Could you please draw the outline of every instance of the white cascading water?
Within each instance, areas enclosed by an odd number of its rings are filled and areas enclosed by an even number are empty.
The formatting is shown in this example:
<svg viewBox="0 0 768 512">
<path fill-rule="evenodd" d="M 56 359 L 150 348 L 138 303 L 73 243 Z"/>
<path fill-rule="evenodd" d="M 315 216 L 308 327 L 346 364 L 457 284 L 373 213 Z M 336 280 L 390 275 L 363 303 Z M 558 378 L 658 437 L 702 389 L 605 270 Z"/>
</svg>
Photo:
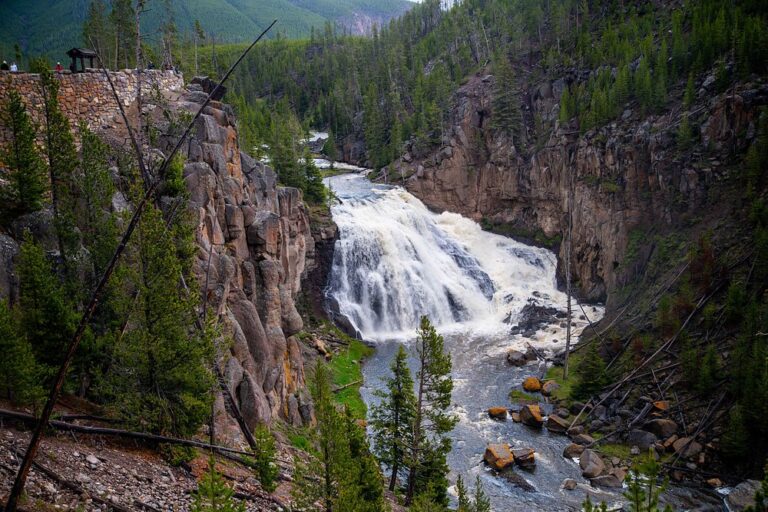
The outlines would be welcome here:
<svg viewBox="0 0 768 512">
<path fill-rule="evenodd" d="M 431 212 L 416 198 L 401 188 L 372 184 L 361 175 L 348 174 L 328 179 L 327 183 L 342 202 L 332 207 L 333 217 L 340 230 L 340 238 L 336 245 L 328 295 L 335 311 L 344 316 L 363 338 L 372 340 L 411 337 L 421 316 L 426 315 L 445 332 L 460 327 L 474 330 L 509 329 L 504 319 L 514 319 L 533 295 L 540 306 L 563 309 L 566 296 L 556 289 L 555 275 L 556 259 L 550 251 L 525 245 L 508 238 L 486 232 L 475 222 L 456 214 Z"/>
</svg>

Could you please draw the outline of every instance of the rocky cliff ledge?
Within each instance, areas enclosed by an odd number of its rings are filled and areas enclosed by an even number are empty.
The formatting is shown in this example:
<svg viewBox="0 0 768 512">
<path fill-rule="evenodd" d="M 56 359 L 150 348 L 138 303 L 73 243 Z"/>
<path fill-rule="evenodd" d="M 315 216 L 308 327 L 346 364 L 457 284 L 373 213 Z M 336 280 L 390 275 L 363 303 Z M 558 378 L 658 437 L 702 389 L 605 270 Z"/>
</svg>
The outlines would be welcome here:
<svg viewBox="0 0 768 512">
<path fill-rule="evenodd" d="M 297 425 L 311 421 L 312 408 L 304 394 L 304 368 L 296 334 L 303 328 L 303 321 L 294 305 L 304 277 L 312 269 L 315 250 L 307 213 L 299 189 L 278 187 L 276 172 L 240 151 L 233 112 L 229 107 L 218 102 L 211 102 L 197 122 L 196 131 L 185 147 L 186 159 L 184 178 L 190 194 L 190 208 L 197 211 L 199 226 L 197 233 L 198 254 L 195 269 L 210 311 L 220 317 L 223 334 L 230 340 L 229 349 L 222 349 L 220 367 L 246 421 L 251 427 L 280 418 Z M 171 105 L 194 113 L 205 100 L 206 94 L 193 87 Z M 237 428 L 227 414 L 220 396 L 217 402 L 217 426 L 226 435 L 239 436 Z"/>
<path fill-rule="evenodd" d="M 544 239 L 556 249 L 567 222 L 569 179 L 573 176 L 573 268 L 583 299 L 611 302 L 614 292 L 643 270 L 632 266 L 627 258 L 632 242 L 649 242 L 656 234 L 690 224 L 707 215 L 718 200 L 718 189 L 726 180 L 728 155 L 742 151 L 754 137 L 757 108 L 768 103 L 768 87 L 745 83 L 720 95 L 713 94 L 714 79 L 699 83 L 698 103 L 690 108 L 691 124 L 700 128 L 702 151 L 680 152 L 674 137 L 682 115 L 678 107 L 661 116 L 642 117 L 629 103 L 620 119 L 603 128 L 580 135 L 577 127 L 561 126 L 557 121 L 559 99 L 566 84 L 565 79 L 531 86 L 523 95 L 523 109 L 526 128 L 522 143 L 494 135 L 491 129 L 493 75 L 477 75 L 458 90 L 442 146 L 424 156 L 412 148 L 395 164 L 406 180 L 405 186 L 433 209 L 458 212 L 509 234 Z M 536 123 L 555 127 L 544 136 L 534 137 Z M 559 248 L 561 262 L 565 254 L 564 247 Z"/>
</svg>

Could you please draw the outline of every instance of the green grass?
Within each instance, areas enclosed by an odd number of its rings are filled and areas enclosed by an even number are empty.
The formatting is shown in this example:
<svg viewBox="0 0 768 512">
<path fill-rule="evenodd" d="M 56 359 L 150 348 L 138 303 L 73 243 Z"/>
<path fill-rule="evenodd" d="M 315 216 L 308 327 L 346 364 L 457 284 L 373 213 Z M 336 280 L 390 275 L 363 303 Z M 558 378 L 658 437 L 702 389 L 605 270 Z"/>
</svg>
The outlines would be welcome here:
<svg viewBox="0 0 768 512">
<path fill-rule="evenodd" d="M 569 361 L 569 377 L 567 381 L 563 381 L 563 368 L 554 366 L 548 368 L 544 380 L 555 380 L 561 387 L 551 395 L 553 399 L 570 401 L 571 399 L 572 392 L 577 380 L 574 370 L 580 359 L 580 355 L 577 353 L 571 355 Z"/>
<path fill-rule="evenodd" d="M 347 348 L 333 357 L 329 364 L 333 377 L 334 388 L 338 388 L 354 382 L 359 382 L 334 394 L 337 403 L 348 407 L 355 418 L 360 419 L 366 419 L 366 406 L 359 393 L 359 389 L 362 383 L 362 376 L 361 365 L 364 359 L 373 354 L 374 350 L 357 340 L 344 335 L 348 344 Z"/>
<path fill-rule="evenodd" d="M 539 403 L 539 397 L 537 396 L 518 389 L 512 389 L 509 393 L 509 397 L 512 402 L 519 403 Z"/>
<path fill-rule="evenodd" d="M 598 450 L 602 455 L 609 457 L 617 457 L 623 460 L 633 459 L 636 457 L 631 455 L 630 451 L 630 447 L 624 444 L 608 443 L 599 445 Z"/>
<path fill-rule="evenodd" d="M 308 439 L 305 435 L 297 433 L 288 434 L 288 438 L 292 446 L 293 446 L 304 451 L 308 451 L 312 448 Z"/>
</svg>

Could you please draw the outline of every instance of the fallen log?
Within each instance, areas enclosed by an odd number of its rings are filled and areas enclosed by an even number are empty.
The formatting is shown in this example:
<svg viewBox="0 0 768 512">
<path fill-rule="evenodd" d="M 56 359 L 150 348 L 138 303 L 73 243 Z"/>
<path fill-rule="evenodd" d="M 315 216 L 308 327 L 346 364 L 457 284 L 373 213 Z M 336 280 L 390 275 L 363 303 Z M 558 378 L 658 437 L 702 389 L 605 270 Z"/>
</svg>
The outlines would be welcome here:
<svg viewBox="0 0 768 512">
<path fill-rule="evenodd" d="M 175 438 L 160 435 L 102 427 L 95 427 L 82 425 L 78 425 L 56 420 L 52 420 L 48 423 L 51 428 L 58 430 L 82 433 L 86 434 L 111 436 L 170 444 L 189 446 L 221 452 L 249 456 L 253 455 L 248 452 L 222 446 L 214 445 L 198 441 Z M 33 415 L 4 409 L 0 409 L 0 418 L 7 418 L 19 421 L 31 425 L 35 425 L 38 420 Z"/>
<path fill-rule="evenodd" d="M 342 391 L 346 389 L 362 383 L 364 381 L 360 380 L 357 380 L 342 386 L 336 387 L 333 389 L 333 393 L 337 393 Z"/>
</svg>

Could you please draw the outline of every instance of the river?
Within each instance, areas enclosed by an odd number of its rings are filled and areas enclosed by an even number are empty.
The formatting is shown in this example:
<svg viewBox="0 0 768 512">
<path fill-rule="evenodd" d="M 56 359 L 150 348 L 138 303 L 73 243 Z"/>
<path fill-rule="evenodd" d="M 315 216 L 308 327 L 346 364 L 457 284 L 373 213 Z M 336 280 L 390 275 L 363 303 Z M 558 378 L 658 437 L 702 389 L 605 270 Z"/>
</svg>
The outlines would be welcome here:
<svg viewBox="0 0 768 512">
<path fill-rule="evenodd" d="M 369 407 L 376 401 L 372 391 L 380 389 L 389 373 L 389 365 L 400 343 L 411 349 L 420 316 L 426 313 L 444 336 L 453 362 L 453 411 L 460 419 L 452 434 L 453 448 L 448 458 L 453 483 L 459 474 L 471 485 L 479 474 L 496 510 L 578 510 L 589 488 L 575 461 L 561 457 L 568 438 L 510 422 L 490 420 L 486 411 L 490 406 L 510 406 L 508 391 L 529 375 L 541 375 L 545 368 L 534 363 L 520 369 L 506 364 L 505 355 L 511 348 L 525 350 L 527 343 L 546 353 L 564 347 L 566 326 L 561 320 L 545 326 L 527 338 L 509 333 L 525 305 L 531 303 L 565 312 L 566 296 L 556 288 L 556 256 L 551 252 L 483 231 L 477 223 L 454 213 L 433 213 L 403 188 L 371 183 L 361 174 L 347 174 L 325 179 L 340 201 L 331 210 L 340 230 L 327 295 L 331 304 L 362 337 L 376 346 L 376 353 L 363 364 L 364 385 L 361 391 Z M 536 468 L 532 471 L 516 470 L 536 491 L 525 490 L 493 475 L 482 464 L 483 449 L 492 441 L 536 449 Z M 572 478 L 581 483 L 575 492 L 561 489 L 564 478 Z M 612 502 L 617 496 L 590 488 L 593 496 Z M 588 305 L 588 313 L 593 320 L 601 318 L 602 310 Z M 579 334 L 586 322 L 577 314 L 575 332 Z"/>
</svg>

